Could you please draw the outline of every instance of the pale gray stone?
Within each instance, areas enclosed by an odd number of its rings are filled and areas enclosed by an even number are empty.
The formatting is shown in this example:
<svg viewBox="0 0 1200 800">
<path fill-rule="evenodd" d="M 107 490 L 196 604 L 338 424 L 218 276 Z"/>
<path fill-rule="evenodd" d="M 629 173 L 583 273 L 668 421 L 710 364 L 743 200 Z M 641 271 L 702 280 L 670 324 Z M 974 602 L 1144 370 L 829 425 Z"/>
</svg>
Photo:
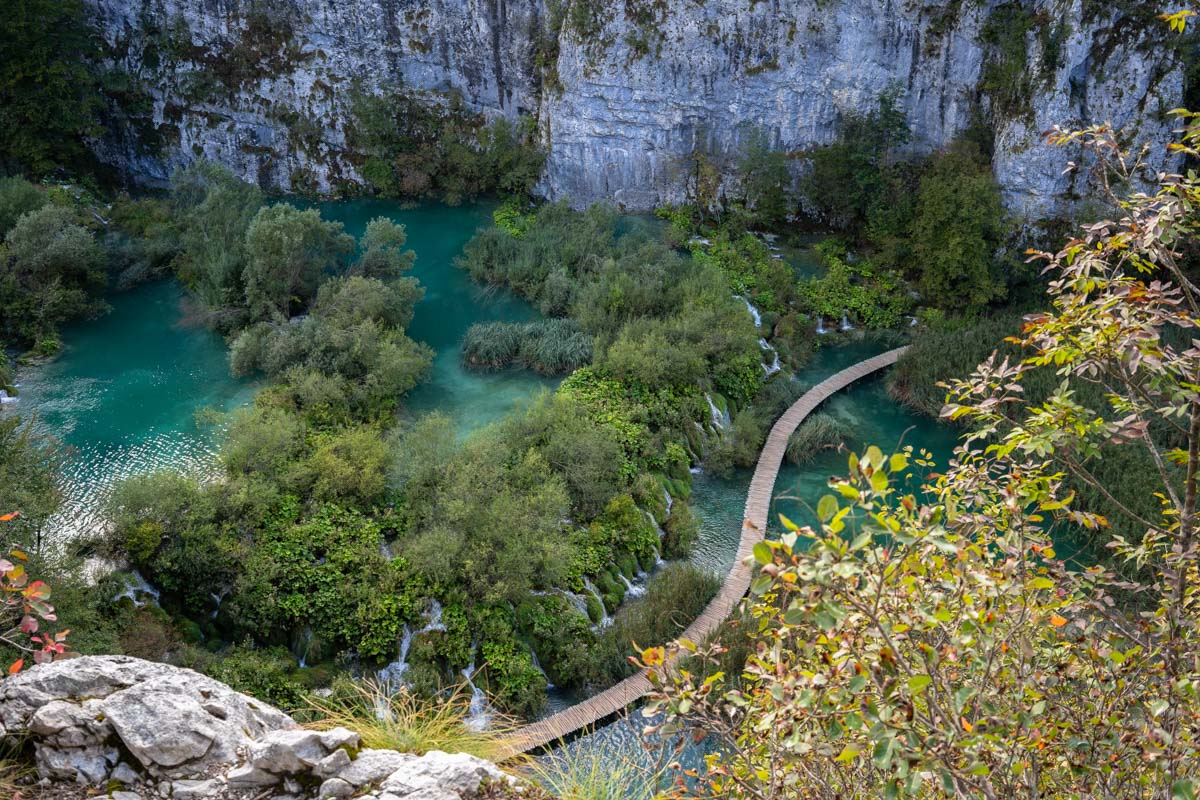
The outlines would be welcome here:
<svg viewBox="0 0 1200 800">
<path fill-rule="evenodd" d="M 279 782 L 278 776 L 247 764 L 235 768 L 226 773 L 225 778 L 228 785 L 233 788 L 243 788 L 269 786 Z"/>
<path fill-rule="evenodd" d="M 304 771 L 320 762 L 328 753 L 319 732 L 299 729 L 268 732 L 258 741 L 251 743 L 248 748 L 248 759 L 255 767 L 274 773 L 295 773 Z"/>
<path fill-rule="evenodd" d="M 333 799 L 340 800 L 351 797 L 354 793 L 355 788 L 351 783 L 336 777 L 327 780 L 322 783 L 319 789 L 318 796 L 322 800 Z"/>
<path fill-rule="evenodd" d="M 136 771 L 127 763 L 121 761 L 114 769 L 110 777 L 113 780 L 126 785 L 132 785 L 139 782 L 140 777 Z"/>
<path fill-rule="evenodd" d="M 313 773 L 319 777 L 329 777 L 335 775 L 351 763 L 351 758 L 346 750 L 339 748 L 316 764 L 313 768 Z"/>
<path fill-rule="evenodd" d="M 336 727 L 325 731 L 320 732 L 321 743 L 327 750 L 332 751 L 342 747 L 348 747 L 356 749 L 361 745 L 361 738 L 358 734 L 343 727 Z"/>
<path fill-rule="evenodd" d="M 377 750 L 367 749 L 361 751 L 351 763 L 336 774 L 338 778 L 356 787 L 376 783 L 418 760 L 417 756 L 410 754 L 404 754 L 389 750 Z"/>
<path fill-rule="evenodd" d="M 222 782 L 213 779 L 205 780 L 176 780 L 171 785 L 171 796 L 173 800 L 204 800 L 215 797 L 222 787 Z"/>
</svg>

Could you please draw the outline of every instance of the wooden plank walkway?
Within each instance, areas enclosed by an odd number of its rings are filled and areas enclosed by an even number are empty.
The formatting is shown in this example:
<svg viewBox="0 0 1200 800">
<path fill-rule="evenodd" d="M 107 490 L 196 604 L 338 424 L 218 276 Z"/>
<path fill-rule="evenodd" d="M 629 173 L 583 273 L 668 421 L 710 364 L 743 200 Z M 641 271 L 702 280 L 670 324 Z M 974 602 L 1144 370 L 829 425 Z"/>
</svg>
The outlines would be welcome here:
<svg viewBox="0 0 1200 800">
<path fill-rule="evenodd" d="M 707 639 L 732 612 L 748 591 L 753 574 L 751 558 L 754 545 L 764 538 L 775 484 L 790 436 L 805 418 L 830 396 L 860 379 L 894 364 L 907 348 L 901 347 L 855 364 L 824 380 L 796 401 L 775 423 L 760 454 L 748 492 L 739 547 L 732 567 L 716 597 L 679 637 L 698 643 Z M 652 685 L 643 670 L 584 701 L 515 731 L 508 740 L 509 755 L 515 755 L 543 747 L 619 712 L 651 691 Z"/>
</svg>

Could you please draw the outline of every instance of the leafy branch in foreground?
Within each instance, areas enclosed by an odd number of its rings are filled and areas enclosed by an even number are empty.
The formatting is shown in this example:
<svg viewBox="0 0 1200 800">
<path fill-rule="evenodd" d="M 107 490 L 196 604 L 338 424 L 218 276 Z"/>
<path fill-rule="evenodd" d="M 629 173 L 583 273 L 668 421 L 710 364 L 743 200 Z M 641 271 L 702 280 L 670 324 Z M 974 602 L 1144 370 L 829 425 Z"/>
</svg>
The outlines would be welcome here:
<svg viewBox="0 0 1200 800">
<path fill-rule="evenodd" d="M 41 621 L 52 622 L 57 620 L 53 606 L 48 603 L 51 594 L 50 587 L 41 580 L 32 580 L 25 567 L 29 557 L 21 550 L 13 549 L 6 558 L 0 556 L 0 643 L 23 654 L 8 667 L 8 674 L 14 674 L 24 667 L 26 654 L 31 655 L 36 664 L 47 662 L 66 651 L 65 639 L 70 631 L 54 633 L 40 631 Z M 19 511 L 0 515 L 0 522 L 10 522 L 19 516 Z"/>
<path fill-rule="evenodd" d="M 720 648 L 683 643 L 641 654 L 658 687 L 648 711 L 664 713 L 661 732 L 717 736 L 722 744 L 703 774 L 680 774 L 675 794 L 733 798 L 1010 797 L 1106 797 L 1192 800 L 1200 785 L 1200 572 L 1197 568 L 1200 484 L 1200 346 L 1174 334 L 1200 327 L 1200 291 L 1188 268 L 1196 253 L 1200 175 L 1158 175 L 1159 189 L 1118 198 L 1111 187 L 1133 185 L 1144 165 L 1120 152 L 1111 130 L 1055 133 L 1055 141 L 1082 145 L 1094 154 L 1116 215 L 1086 228 L 1056 253 L 1033 254 L 1048 262 L 1050 310 L 1027 318 L 1015 359 L 990 358 L 971 377 L 951 383 L 944 415 L 971 425 L 945 474 L 928 476 L 921 490 L 908 494 L 913 468 L 929 468 L 928 459 L 909 450 L 887 456 L 875 447 L 849 459 L 846 477 L 834 479 L 818 506 L 820 530 L 797 529 L 754 550 L 760 571 L 750 590 L 753 650 L 736 689 L 720 671 L 704 679 L 685 669 L 665 669 L 678 650 L 693 650 L 713 662 Z M 1067 476 L 1106 494 L 1093 470 L 1103 442 L 1145 449 L 1154 465 L 1162 513 L 1148 517 L 1107 498 L 1145 534 L 1136 538 L 1109 534 L 1107 518 L 1084 507 L 1062 485 Z M 1056 556 L 1050 534 L 1066 524 L 1103 537 L 1118 556 L 1142 566 L 1135 580 L 1121 580 L 1101 566 L 1072 572 Z M 1045 367 L 1056 370 L 1063 385 L 1038 405 L 1024 403 L 1024 378 Z M 1089 408 L 1074 400 L 1069 381 L 1092 382 L 1103 388 L 1108 408 Z M 1200 116 L 1184 113 L 1185 128 L 1178 153 L 1200 157 Z"/>
</svg>

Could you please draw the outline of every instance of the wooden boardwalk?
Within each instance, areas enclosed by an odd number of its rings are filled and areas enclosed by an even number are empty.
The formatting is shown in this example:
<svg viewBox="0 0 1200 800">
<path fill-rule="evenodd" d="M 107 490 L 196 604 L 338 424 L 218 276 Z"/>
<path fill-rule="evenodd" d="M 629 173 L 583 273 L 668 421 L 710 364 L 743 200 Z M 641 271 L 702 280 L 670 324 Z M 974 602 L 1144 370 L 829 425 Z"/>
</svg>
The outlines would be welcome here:
<svg viewBox="0 0 1200 800">
<path fill-rule="evenodd" d="M 830 396 L 858 380 L 894 364 L 907 348 L 901 347 L 852 365 L 823 381 L 801 397 L 775 423 L 760 454 L 748 492 L 739 547 L 732 567 L 716 597 L 679 637 L 699 644 L 707 639 L 732 612 L 748 591 L 753 571 L 749 563 L 754 545 L 764 538 L 775 484 L 790 436 L 805 418 Z M 652 685 L 643 670 L 584 701 L 514 732 L 508 740 L 511 756 L 538 749 L 618 713 L 651 691 Z"/>
</svg>

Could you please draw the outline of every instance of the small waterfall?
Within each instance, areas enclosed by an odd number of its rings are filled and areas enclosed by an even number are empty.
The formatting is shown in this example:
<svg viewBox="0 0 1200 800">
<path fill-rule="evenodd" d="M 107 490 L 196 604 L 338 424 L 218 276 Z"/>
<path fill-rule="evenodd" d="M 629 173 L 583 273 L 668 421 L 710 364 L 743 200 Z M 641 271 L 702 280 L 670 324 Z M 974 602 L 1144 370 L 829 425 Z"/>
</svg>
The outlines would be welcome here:
<svg viewBox="0 0 1200 800">
<path fill-rule="evenodd" d="M 722 411 L 714 402 L 710 395 L 706 392 L 705 397 L 710 409 L 710 421 L 713 426 L 719 430 L 725 430 L 730 423 L 730 417 L 728 411 Z"/>
<path fill-rule="evenodd" d="M 745 297 L 741 295 L 732 295 L 737 299 L 742 300 L 745 304 L 754 321 L 756 328 L 760 328 L 762 324 L 761 319 L 761 314 L 757 308 Z"/>
<path fill-rule="evenodd" d="M 853 330 L 854 326 L 850 324 L 848 319 L 848 315 L 846 310 L 844 310 L 842 317 L 840 326 L 839 330 L 843 332 Z"/>
<path fill-rule="evenodd" d="M 819 335 L 825 335 L 831 332 L 824 327 L 823 318 L 822 316 L 818 315 L 817 322 L 816 333 Z"/>
<path fill-rule="evenodd" d="M 658 535 L 660 542 L 665 538 L 665 532 L 652 513 L 643 509 L 643 513 L 651 523 Z"/>
<path fill-rule="evenodd" d="M 19 402 L 19 397 L 9 395 L 6 389 L 0 387 L 0 405 L 13 404 Z"/>
<path fill-rule="evenodd" d="M 131 570 L 126 577 L 126 585 L 124 589 L 112 598 L 113 602 L 118 602 L 122 599 L 126 598 L 130 599 L 135 607 L 142 607 L 149 601 L 139 600 L 139 595 L 144 595 L 150 597 L 155 606 L 159 604 L 160 592 L 147 582 L 137 570 Z"/>
<path fill-rule="evenodd" d="M 575 609 L 586 618 L 588 616 L 586 599 L 580 594 L 564 590 L 562 594 Z"/>
<path fill-rule="evenodd" d="M 472 680 L 476 670 L 475 665 L 476 644 L 472 642 L 471 661 L 461 672 L 472 692 L 468 708 L 468 715 L 465 725 L 468 730 L 479 732 L 486 730 L 490 722 L 491 714 L 486 695 Z"/>
<path fill-rule="evenodd" d="M 666 512 L 669 516 L 672 510 L 673 502 L 673 498 L 668 489 L 664 488 L 663 490 L 665 502 Z"/>
<path fill-rule="evenodd" d="M 404 674 L 408 668 L 407 657 L 414 636 L 425 633 L 438 630 L 442 631 L 447 630 L 442 622 L 442 605 L 437 601 L 430 598 L 430 608 L 426 615 L 426 625 L 415 632 L 408 623 L 404 624 L 397 660 L 388 664 L 377 672 L 378 679 L 394 688 L 398 688 L 405 685 L 403 679 Z"/>
<path fill-rule="evenodd" d="M 215 620 L 218 616 L 223 599 L 229 592 L 229 589 L 224 589 L 219 593 L 209 593 L 214 602 L 214 609 L 210 614 L 210 619 Z"/>
<path fill-rule="evenodd" d="M 306 625 L 303 631 L 296 641 L 293 654 L 297 659 L 299 668 L 307 668 L 307 656 L 311 648 L 311 644 L 313 633 L 311 627 Z"/>
<path fill-rule="evenodd" d="M 626 586 L 627 590 L 626 595 L 628 597 L 638 597 L 644 595 L 647 589 L 643 586 L 634 584 L 623 574 L 619 573 L 619 577 Z"/>
<path fill-rule="evenodd" d="M 557 688 L 550 680 L 546 672 L 542 666 L 532 645 L 529 649 L 530 654 L 533 665 L 544 678 L 545 678 L 548 691 Z"/>
<path fill-rule="evenodd" d="M 768 351 L 773 355 L 773 360 L 771 364 L 762 364 L 765 373 L 765 377 L 769 377 L 777 372 L 779 372 L 781 368 L 779 356 L 777 350 L 763 338 L 759 339 L 760 348 L 764 351 Z"/>
<path fill-rule="evenodd" d="M 918 323 L 917 317 L 913 316 L 906 317 L 909 321 L 909 327 L 915 327 Z"/>
<path fill-rule="evenodd" d="M 607 628 L 614 622 L 609 615 L 603 601 L 602 597 L 595 586 L 585 575 L 583 579 L 585 587 L 595 598 L 600 605 L 602 613 L 602 618 L 598 625 L 599 628 Z"/>
</svg>

